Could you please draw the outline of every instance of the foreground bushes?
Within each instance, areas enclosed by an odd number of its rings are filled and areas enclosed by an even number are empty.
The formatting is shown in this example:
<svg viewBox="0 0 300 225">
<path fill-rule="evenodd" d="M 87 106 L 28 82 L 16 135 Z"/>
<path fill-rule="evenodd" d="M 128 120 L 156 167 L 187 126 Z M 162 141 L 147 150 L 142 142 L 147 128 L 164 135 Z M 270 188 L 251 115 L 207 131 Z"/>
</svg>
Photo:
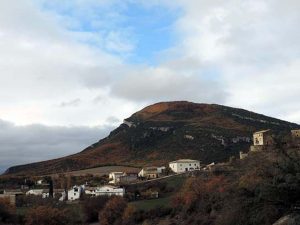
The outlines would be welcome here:
<svg viewBox="0 0 300 225">
<path fill-rule="evenodd" d="M 5 223 L 10 223 L 14 221 L 15 219 L 15 207 L 13 207 L 10 203 L 9 199 L 4 198 L 0 198 L 0 224 Z"/>
<path fill-rule="evenodd" d="M 111 225 L 117 222 L 117 221 L 121 222 L 122 220 L 122 216 L 124 211 L 127 206 L 127 202 L 121 197 L 114 196 L 109 199 L 102 210 L 100 211 L 99 215 L 99 219 L 100 225 Z"/>
<path fill-rule="evenodd" d="M 24 224 L 27 225 L 65 225 L 70 224 L 69 221 L 67 210 L 58 210 L 60 209 L 44 206 L 41 206 L 30 209 L 25 218 L 26 223 Z"/>
<path fill-rule="evenodd" d="M 217 225 L 251 225 L 256 224 L 271 225 L 283 215 L 293 212 L 300 204 L 300 151 L 297 149 L 288 149 L 282 151 L 278 150 L 256 153 L 243 160 L 232 163 L 233 170 L 229 173 L 223 176 L 210 175 L 206 178 L 197 177 L 193 178 L 189 178 L 178 195 L 173 198 L 173 207 L 175 211 L 175 215 L 179 220 L 175 220 L 175 224 L 180 224 Z"/>
<path fill-rule="evenodd" d="M 100 197 L 88 198 L 84 199 L 83 203 L 82 204 L 82 209 L 85 216 L 85 221 L 89 223 L 98 221 L 99 210 L 100 211 L 101 211 L 105 205 L 109 198 L 104 196 L 98 196 Z"/>
</svg>

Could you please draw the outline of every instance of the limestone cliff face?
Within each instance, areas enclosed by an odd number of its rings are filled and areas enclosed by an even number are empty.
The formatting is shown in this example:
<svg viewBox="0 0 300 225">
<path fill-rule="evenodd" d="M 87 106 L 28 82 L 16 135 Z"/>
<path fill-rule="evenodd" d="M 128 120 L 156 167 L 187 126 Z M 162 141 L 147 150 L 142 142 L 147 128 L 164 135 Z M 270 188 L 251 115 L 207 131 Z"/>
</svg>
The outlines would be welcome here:
<svg viewBox="0 0 300 225">
<path fill-rule="evenodd" d="M 238 156 L 239 151 L 247 151 L 252 141 L 252 133 L 257 130 L 270 129 L 277 131 L 288 131 L 299 128 L 299 125 L 291 123 L 241 109 L 212 104 L 200 104 L 181 101 L 179 102 L 164 102 L 155 104 L 147 107 L 129 117 L 116 129 L 111 132 L 109 136 L 88 147 L 81 152 L 73 155 L 57 159 L 36 163 L 12 167 L 6 171 L 9 174 L 47 174 L 82 169 L 95 166 L 116 164 L 141 166 L 146 165 L 153 165 L 164 164 L 170 161 L 180 158 L 192 158 L 200 160 L 204 163 L 218 162 L 227 160 L 231 156 Z"/>
</svg>

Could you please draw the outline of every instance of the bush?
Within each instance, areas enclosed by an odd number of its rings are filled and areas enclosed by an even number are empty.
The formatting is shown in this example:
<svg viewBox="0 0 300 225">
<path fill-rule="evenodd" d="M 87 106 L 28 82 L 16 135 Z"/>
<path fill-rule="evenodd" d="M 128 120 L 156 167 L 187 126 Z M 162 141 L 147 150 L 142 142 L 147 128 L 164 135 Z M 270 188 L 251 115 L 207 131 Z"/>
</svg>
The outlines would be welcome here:
<svg viewBox="0 0 300 225">
<path fill-rule="evenodd" d="M 127 203 L 122 197 L 114 196 L 110 198 L 105 205 L 105 207 L 100 211 L 99 215 L 99 219 L 100 225 L 112 225 L 116 222 L 121 220 L 124 211 L 127 206 Z"/>
<path fill-rule="evenodd" d="M 40 207 L 36 207 L 29 210 L 25 217 L 25 221 L 26 221 L 25 225 L 65 225 L 69 224 L 69 223 L 66 210 L 61 210 L 54 208 L 46 206 L 38 206 Z"/>
<path fill-rule="evenodd" d="M 84 199 L 82 206 L 85 217 L 85 221 L 88 222 L 93 222 L 98 221 L 98 216 L 99 212 L 105 205 L 109 198 L 105 196 L 98 196 L 100 197 L 88 198 Z"/>
<path fill-rule="evenodd" d="M 4 198 L 0 198 L 0 222 L 12 222 L 14 219 L 15 215 L 15 207 L 13 207 L 10 203 L 9 199 Z"/>
</svg>

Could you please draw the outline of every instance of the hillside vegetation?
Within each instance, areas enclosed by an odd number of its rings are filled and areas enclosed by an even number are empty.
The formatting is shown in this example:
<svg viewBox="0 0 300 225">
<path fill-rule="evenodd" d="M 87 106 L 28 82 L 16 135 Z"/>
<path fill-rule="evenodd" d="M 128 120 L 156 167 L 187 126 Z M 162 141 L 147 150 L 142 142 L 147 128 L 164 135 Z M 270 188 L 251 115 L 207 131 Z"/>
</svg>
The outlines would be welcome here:
<svg viewBox="0 0 300 225">
<path fill-rule="evenodd" d="M 198 176 L 189 178 L 178 193 L 172 200 L 169 211 L 165 209 L 166 214 L 152 219 L 148 220 L 147 224 L 199 225 L 272 225 L 282 217 L 289 215 L 290 220 L 283 224 L 295 225 L 299 224 L 300 214 L 300 162 L 300 149 L 296 148 L 276 147 L 272 151 L 251 153 L 245 160 L 238 160 L 228 164 L 227 170 L 220 171 L 204 176 Z"/>
<path fill-rule="evenodd" d="M 219 162 L 226 161 L 231 156 L 237 156 L 239 151 L 247 151 L 251 143 L 252 132 L 263 129 L 271 129 L 276 132 L 288 132 L 292 129 L 299 128 L 299 125 L 280 120 L 245 110 L 218 105 L 210 104 L 200 104 L 188 102 L 164 102 L 149 106 L 134 114 L 116 129 L 111 132 L 109 136 L 90 146 L 80 153 L 57 159 L 36 163 L 12 167 L 7 170 L 5 174 L 32 174 L 36 175 L 56 173 L 89 168 L 98 166 L 119 165 L 127 165 L 140 167 L 146 165 L 162 165 L 172 160 L 180 158 L 191 158 L 200 160 L 204 163 Z"/>
</svg>

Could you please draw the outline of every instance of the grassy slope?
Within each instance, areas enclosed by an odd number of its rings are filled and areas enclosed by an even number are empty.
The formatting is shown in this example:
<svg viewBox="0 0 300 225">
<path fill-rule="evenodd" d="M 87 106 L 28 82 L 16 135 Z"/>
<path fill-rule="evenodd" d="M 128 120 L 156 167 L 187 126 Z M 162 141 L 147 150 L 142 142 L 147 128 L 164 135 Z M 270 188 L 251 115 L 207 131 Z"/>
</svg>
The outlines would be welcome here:
<svg viewBox="0 0 300 225">
<path fill-rule="evenodd" d="M 170 206 L 171 201 L 172 197 L 181 187 L 186 179 L 186 177 L 184 176 L 175 176 L 163 180 L 163 182 L 166 182 L 168 187 L 170 187 L 174 189 L 175 190 L 171 193 L 166 194 L 162 196 L 163 197 L 157 199 L 143 200 L 131 202 L 129 203 L 137 209 L 140 210 L 145 210 L 145 211 L 149 210 L 162 206 Z"/>
</svg>

